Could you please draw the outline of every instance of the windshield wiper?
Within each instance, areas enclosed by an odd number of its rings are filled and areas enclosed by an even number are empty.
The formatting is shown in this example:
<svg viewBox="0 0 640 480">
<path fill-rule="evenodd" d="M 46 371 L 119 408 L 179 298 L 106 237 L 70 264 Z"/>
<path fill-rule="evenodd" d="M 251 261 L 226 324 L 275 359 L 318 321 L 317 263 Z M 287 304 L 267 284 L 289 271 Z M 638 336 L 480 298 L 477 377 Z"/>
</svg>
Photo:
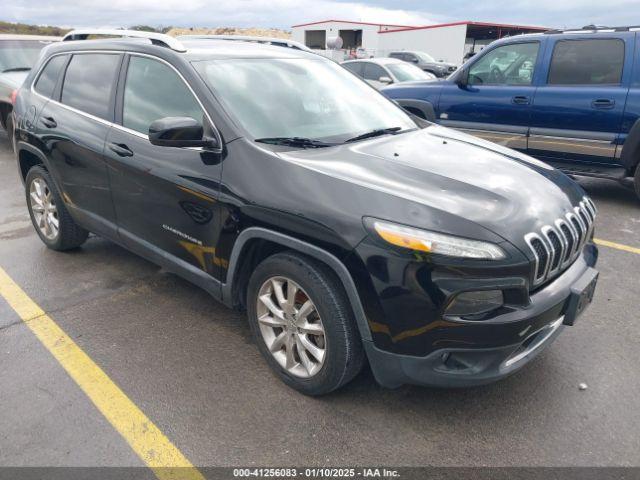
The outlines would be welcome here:
<svg viewBox="0 0 640 480">
<path fill-rule="evenodd" d="M 375 129 L 374 130 L 367 132 L 349 139 L 345 141 L 345 143 L 357 141 L 375 137 L 398 132 L 403 128 L 400 127 L 391 127 L 387 128 Z"/>
<path fill-rule="evenodd" d="M 12 67 L 14 68 L 9 68 L 2 71 L 2 73 L 11 72 L 26 71 L 30 71 L 31 69 L 31 67 Z"/>
<path fill-rule="evenodd" d="M 275 145 L 281 145 L 304 148 L 318 148 L 334 146 L 338 144 L 325 142 L 313 139 L 301 137 L 271 137 L 269 138 L 261 138 L 254 140 L 257 142 Z"/>
</svg>

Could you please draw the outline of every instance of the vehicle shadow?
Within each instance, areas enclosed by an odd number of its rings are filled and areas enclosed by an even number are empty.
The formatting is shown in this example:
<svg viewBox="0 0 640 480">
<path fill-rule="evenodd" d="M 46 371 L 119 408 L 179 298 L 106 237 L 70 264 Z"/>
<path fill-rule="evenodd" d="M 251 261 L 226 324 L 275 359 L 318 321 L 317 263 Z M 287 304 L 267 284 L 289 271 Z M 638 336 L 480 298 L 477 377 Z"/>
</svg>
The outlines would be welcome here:
<svg viewBox="0 0 640 480">
<path fill-rule="evenodd" d="M 640 200 L 634 190 L 632 182 L 628 181 L 621 183 L 609 180 L 589 177 L 575 177 L 575 179 L 580 185 L 591 197 L 597 203 L 600 201 L 612 201 L 619 205 L 634 208 L 640 207 Z"/>
</svg>

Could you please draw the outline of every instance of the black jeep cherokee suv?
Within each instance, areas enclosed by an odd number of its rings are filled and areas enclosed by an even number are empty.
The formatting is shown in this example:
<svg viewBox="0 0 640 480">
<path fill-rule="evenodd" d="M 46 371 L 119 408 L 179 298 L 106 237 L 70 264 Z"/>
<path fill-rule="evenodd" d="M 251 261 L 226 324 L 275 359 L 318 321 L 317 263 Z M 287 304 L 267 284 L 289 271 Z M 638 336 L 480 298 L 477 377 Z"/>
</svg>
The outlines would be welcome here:
<svg viewBox="0 0 640 480">
<path fill-rule="evenodd" d="M 68 41 L 49 47 L 18 93 L 15 108 L 15 140 L 29 211 L 39 237 L 52 250 L 67 250 L 80 246 L 91 232 L 106 237 L 193 282 L 229 306 L 246 309 L 258 345 L 268 363 L 286 383 L 307 394 L 324 394 L 348 382 L 360 371 L 366 356 L 379 383 L 391 387 L 407 383 L 441 386 L 468 386 L 494 381 L 519 369 L 577 318 L 594 294 L 597 251 L 592 241 L 595 207 L 579 186 L 562 173 L 522 154 L 415 118 L 333 62 L 311 53 L 281 47 L 210 39 L 182 40 L 147 34 L 152 38 Z"/>
</svg>

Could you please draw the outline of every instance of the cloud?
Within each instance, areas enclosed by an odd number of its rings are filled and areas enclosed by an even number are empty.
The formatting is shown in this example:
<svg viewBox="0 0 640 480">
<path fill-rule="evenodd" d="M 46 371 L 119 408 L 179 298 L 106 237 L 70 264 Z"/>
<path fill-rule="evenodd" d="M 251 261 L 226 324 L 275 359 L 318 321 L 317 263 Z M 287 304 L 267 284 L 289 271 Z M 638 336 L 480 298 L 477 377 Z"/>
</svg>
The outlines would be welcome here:
<svg viewBox="0 0 640 480">
<path fill-rule="evenodd" d="M 76 27 L 118 27 L 139 24 L 185 26 L 246 26 L 287 28 L 294 24 L 331 18 L 348 19 L 371 22 L 384 22 L 396 24 L 423 24 L 434 23 L 433 17 L 424 12 L 381 6 L 373 6 L 358 2 L 340 2 L 332 0 L 241 0 L 214 3 L 206 0 L 98 0 L 79 6 L 77 1 L 59 0 L 55 3 L 45 0 L 24 0 L 5 9 L 6 20 L 30 23 L 60 25 Z"/>
<path fill-rule="evenodd" d="M 341 0 L 228 0 L 224 2 L 213 2 L 209 0 L 98 0 L 83 2 L 67 0 L 1 0 L 6 4 L 0 11 L 3 20 L 76 27 L 91 27 L 106 26 L 117 27 L 145 24 L 153 26 L 197 26 L 210 27 L 223 26 L 288 28 L 292 25 L 333 18 L 372 22 L 420 25 L 459 20 L 470 20 L 561 27 L 567 26 L 574 27 L 589 24 L 624 25 L 630 12 L 637 11 L 638 0 L 607 0 L 606 4 L 599 0 L 490 0 L 451 0 L 447 2 L 432 0 L 371 0 L 367 1 Z"/>
</svg>

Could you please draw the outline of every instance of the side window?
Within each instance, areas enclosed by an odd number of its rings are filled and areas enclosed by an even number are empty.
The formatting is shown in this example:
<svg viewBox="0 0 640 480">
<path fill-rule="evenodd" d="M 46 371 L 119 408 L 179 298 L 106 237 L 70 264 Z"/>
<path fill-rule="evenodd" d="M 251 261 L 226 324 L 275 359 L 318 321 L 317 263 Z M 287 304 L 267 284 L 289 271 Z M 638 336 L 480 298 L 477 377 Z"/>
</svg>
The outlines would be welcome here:
<svg viewBox="0 0 640 480">
<path fill-rule="evenodd" d="M 36 92 L 48 98 L 52 97 L 56 85 L 61 71 L 68 57 L 67 55 L 59 55 L 50 59 L 40 74 L 34 86 Z"/>
<path fill-rule="evenodd" d="M 364 79 L 369 80 L 378 81 L 382 77 L 389 76 L 382 67 L 373 63 L 367 62 L 364 68 Z"/>
<path fill-rule="evenodd" d="M 343 64 L 343 67 L 349 71 L 360 77 L 362 77 L 363 73 L 362 74 L 363 64 L 362 62 L 352 62 L 354 63 L 349 63 Z"/>
<path fill-rule="evenodd" d="M 403 56 L 403 60 L 413 63 L 418 63 L 418 58 L 413 54 L 404 54 Z"/>
<path fill-rule="evenodd" d="M 403 55 L 402 53 L 394 52 L 389 54 L 389 57 L 394 58 L 403 59 Z"/>
<path fill-rule="evenodd" d="M 593 39 L 589 40 L 562 40 L 557 42 L 554 49 L 549 72 L 548 85 L 582 85 L 617 84 L 621 82 L 624 60 L 625 46 L 623 41 L 618 39 Z"/>
<path fill-rule="evenodd" d="M 532 83 L 539 47 L 539 42 L 521 43 L 506 45 L 496 48 L 484 55 L 470 67 L 468 83 L 474 85 L 528 85 Z"/>
<path fill-rule="evenodd" d="M 168 66 L 158 61 L 144 57 L 131 56 L 124 89 L 123 114 L 123 126 L 144 134 L 148 134 L 150 124 L 156 120 L 166 117 L 190 117 L 203 124 L 204 114 L 195 98 L 182 79 Z"/>
<path fill-rule="evenodd" d="M 61 103 L 103 119 L 111 119 L 112 115 L 109 109 L 112 89 L 115 84 L 120 58 L 119 54 L 76 54 L 72 58 L 66 71 L 62 92 Z"/>
</svg>

